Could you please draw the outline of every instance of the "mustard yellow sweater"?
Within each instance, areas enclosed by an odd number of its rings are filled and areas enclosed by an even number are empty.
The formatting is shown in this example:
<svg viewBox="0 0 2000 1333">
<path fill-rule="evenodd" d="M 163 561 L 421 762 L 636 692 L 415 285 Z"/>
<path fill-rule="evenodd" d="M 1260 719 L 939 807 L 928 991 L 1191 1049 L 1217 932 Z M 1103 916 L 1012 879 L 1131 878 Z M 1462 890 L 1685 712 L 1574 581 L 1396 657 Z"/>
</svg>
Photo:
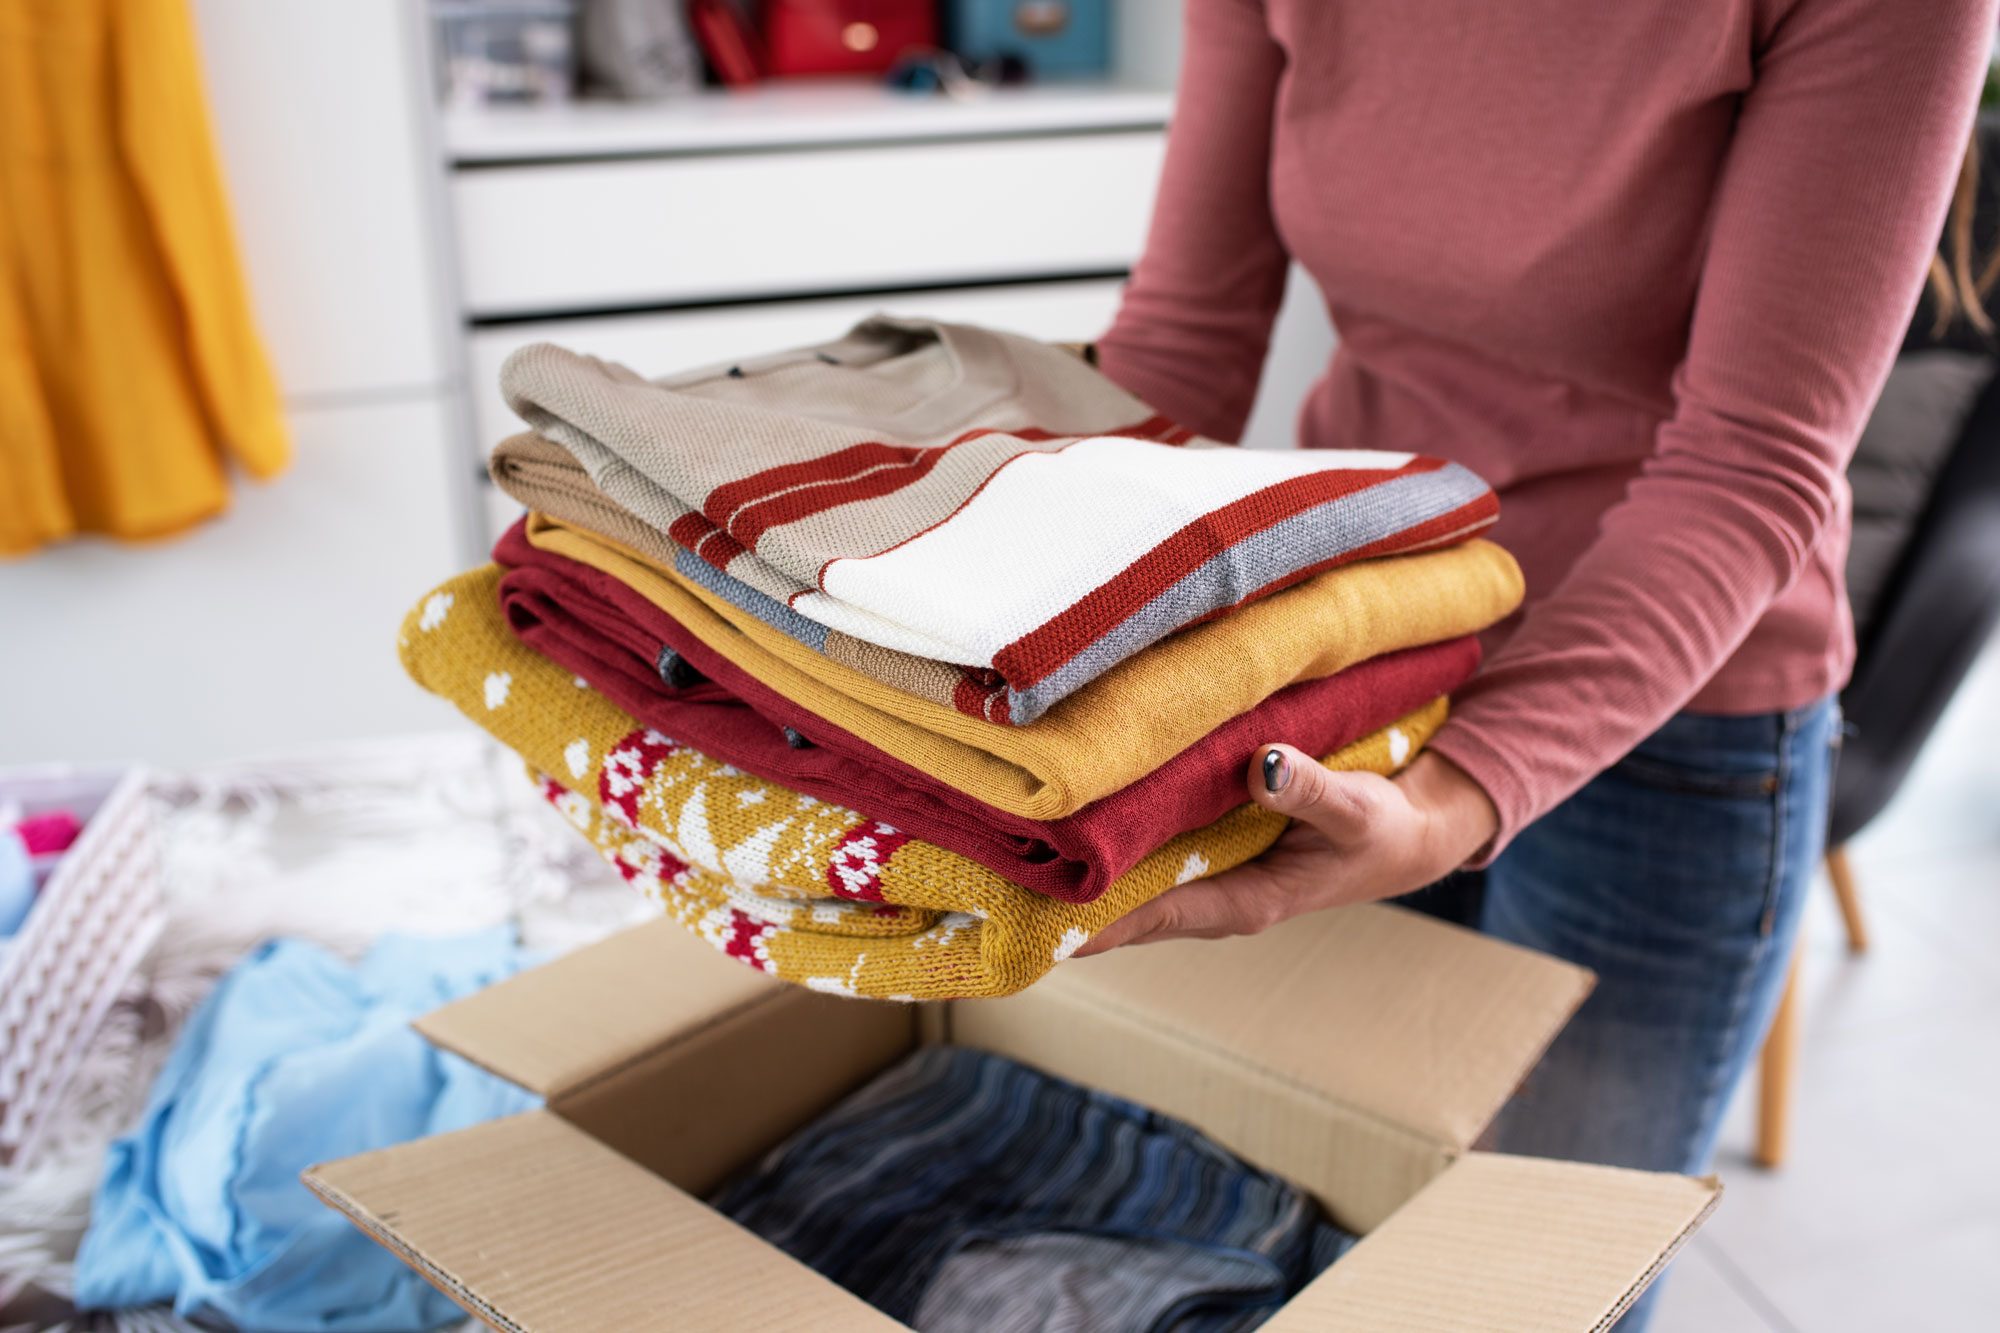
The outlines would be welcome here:
<svg viewBox="0 0 2000 1333">
<path fill-rule="evenodd" d="M 452 579 L 424 599 L 404 621 L 398 645 L 409 673 L 523 757 L 550 802 L 638 889 L 711 944 L 747 964 L 809 987 L 845 995 L 910 1000 L 1005 995 L 1031 984 L 1111 921 L 1177 884 L 1217 873 L 1259 855 L 1282 831 L 1284 820 L 1251 804 L 1164 845 L 1089 904 L 1068 904 L 1026 891 L 962 856 L 914 840 L 855 811 L 807 798 L 724 765 L 645 728 L 575 677 L 523 646 L 507 629 L 497 603 L 498 568 L 489 565 Z M 1444 720 L 1441 699 L 1330 757 L 1332 767 L 1389 773 L 1406 761 Z"/>
</svg>

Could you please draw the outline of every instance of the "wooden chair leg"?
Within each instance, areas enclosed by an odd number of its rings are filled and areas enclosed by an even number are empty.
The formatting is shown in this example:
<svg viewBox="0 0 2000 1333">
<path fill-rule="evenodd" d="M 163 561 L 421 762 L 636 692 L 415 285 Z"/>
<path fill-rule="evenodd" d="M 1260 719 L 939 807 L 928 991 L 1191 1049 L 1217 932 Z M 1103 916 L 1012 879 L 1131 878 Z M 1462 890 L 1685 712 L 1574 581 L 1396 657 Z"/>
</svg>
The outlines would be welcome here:
<svg viewBox="0 0 2000 1333">
<path fill-rule="evenodd" d="M 1826 869 L 1834 889 L 1846 930 L 1849 951 L 1857 954 L 1866 952 L 1869 947 L 1869 936 L 1859 900 L 1857 887 L 1845 847 L 1841 846 L 1828 851 L 1825 858 Z"/>
<path fill-rule="evenodd" d="M 1769 1169 L 1781 1166 L 1788 1155 L 1790 1114 L 1798 1044 L 1798 994 L 1802 949 L 1795 947 L 1784 991 L 1761 1053 L 1757 1139 L 1753 1156 L 1758 1165 Z"/>
<path fill-rule="evenodd" d="M 1803 940 L 1795 944 L 1784 991 L 1761 1054 L 1758 1123 L 1754 1160 L 1766 1169 L 1780 1167 L 1788 1156 L 1790 1115 L 1799 1039 L 1798 993 Z M 1826 866 L 1845 925 L 1849 950 L 1857 954 L 1868 951 L 1869 937 L 1845 846 L 1832 848 L 1826 853 Z"/>
</svg>

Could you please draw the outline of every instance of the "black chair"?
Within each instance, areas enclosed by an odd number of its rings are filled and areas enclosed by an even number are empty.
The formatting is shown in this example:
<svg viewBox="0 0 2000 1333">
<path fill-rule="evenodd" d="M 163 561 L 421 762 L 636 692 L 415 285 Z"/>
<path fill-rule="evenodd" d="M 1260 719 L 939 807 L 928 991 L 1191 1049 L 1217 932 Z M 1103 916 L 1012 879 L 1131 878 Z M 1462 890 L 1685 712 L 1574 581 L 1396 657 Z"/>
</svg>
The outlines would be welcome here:
<svg viewBox="0 0 2000 1333">
<path fill-rule="evenodd" d="M 1863 644 L 1851 682 L 1841 696 L 1849 729 L 1837 771 L 1827 845 L 1838 850 L 1886 807 L 2000 617 L 2000 376 L 1994 377 L 1981 392 L 1935 484 L 1928 505 L 1887 588 L 1879 620 Z"/>
<path fill-rule="evenodd" d="M 1844 846 L 1884 809 L 1899 787 L 2000 618 L 2000 372 L 2000 351 L 1993 338 L 1960 321 L 1936 334 L 1934 311 L 1927 298 L 1905 343 L 1905 355 L 1943 349 L 1982 358 L 1987 374 L 1937 472 L 1914 526 L 1883 580 L 1861 637 L 1855 671 L 1841 698 L 1847 730 L 1836 773 L 1827 844 L 1827 866 L 1854 953 L 1866 951 L 1869 936 Z M 1777 1167 L 1785 1159 L 1791 1077 L 1797 1040 L 1797 960 L 1764 1050 L 1756 1161 Z M 2000 227 L 2000 127 L 1982 122 L 1982 146 L 1987 164 L 1975 228 L 1988 254 Z"/>
</svg>

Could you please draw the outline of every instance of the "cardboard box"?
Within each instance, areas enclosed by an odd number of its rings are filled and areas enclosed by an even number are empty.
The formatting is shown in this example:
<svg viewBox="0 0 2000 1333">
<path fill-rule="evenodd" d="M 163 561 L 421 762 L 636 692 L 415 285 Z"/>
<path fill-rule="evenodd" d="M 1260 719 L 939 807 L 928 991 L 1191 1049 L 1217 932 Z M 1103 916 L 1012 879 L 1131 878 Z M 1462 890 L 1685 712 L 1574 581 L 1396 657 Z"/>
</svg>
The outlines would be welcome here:
<svg viewBox="0 0 2000 1333">
<path fill-rule="evenodd" d="M 706 1207 L 698 1198 L 920 1042 L 949 1041 L 994 1051 L 1189 1120 L 1244 1157 L 1309 1189 L 1339 1223 L 1366 1238 L 1273 1318 L 1271 1330 L 1582 1330 L 1607 1328 L 1714 1207 L 1720 1186 L 1708 1180 L 1497 1155 L 1470 1146 L 1591 987 L 1587 972 L 1395 908 L 1357 907 L 1295 920 L 1256 938 L 1152 945 L 1069 962 L 1019 996 L 914 1008 L 847 1000 L 784 985 L 718 955 L 670 921 L 644 925 L 437 1011 L 418 1024 L 430 1039 L 547 1098 L 545 1110 L 312 1168 L 304 1177 L 312 1189 L 486 1322 L 505 1330 L 886 1330 L 901 1326 Z"/>
</svg>

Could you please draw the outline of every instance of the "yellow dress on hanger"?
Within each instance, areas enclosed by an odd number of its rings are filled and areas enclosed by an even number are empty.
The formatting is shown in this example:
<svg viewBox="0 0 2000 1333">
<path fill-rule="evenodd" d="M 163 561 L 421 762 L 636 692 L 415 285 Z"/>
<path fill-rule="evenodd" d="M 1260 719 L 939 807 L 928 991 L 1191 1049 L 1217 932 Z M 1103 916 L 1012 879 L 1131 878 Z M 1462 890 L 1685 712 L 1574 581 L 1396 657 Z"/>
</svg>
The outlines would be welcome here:
<svg viewBox="0 0 2000 1333">
<path fill-rule="evenodd" d="M 281 471 L 290 453 L 277 387 L 254 325 L 212 142 L 186 0 L 8 0 L 0 6 L 0 555 L 18 554 L 81 532 L 140 539 L 174 533 L 224 510 L 228 501 L 228 460 L 261 478 Z"/>
</svg>

